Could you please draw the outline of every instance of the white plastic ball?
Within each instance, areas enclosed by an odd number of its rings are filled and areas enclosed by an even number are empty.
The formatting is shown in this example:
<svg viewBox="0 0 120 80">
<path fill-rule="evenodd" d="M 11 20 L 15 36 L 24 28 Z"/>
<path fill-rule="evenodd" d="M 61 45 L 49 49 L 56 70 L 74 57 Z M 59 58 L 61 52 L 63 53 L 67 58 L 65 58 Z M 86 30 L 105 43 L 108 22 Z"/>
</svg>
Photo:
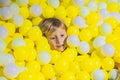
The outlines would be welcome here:
<svg viewBox="0 0 120 80">
<path fill-rule="evenodd" d="M 100 16 L 101 15 L 103 19 L 109 18 L 110 16 L 110 14 L 108 10 L 106 9 L 103 9 L 99 10 L 99 12 Z"/>
<path fill-rule="evenodd" d="M 6 27 L 2 26 L 0 26 L 0 38 L 2 39 L 7 37 L 8 35 L 8 31 Z"/>
<path fill-rule="evenodd" d="M 85 1 L 83 0 L 73 0 L 75 4 L 81 7 L 82 6 L 83 6 Z"/>
<path fill-rule="evenodd" d="M 108 23 L 103 23 L 100 27 L 101 32 L 104 36 L 105 35 L 112 33 L 112 26 Z"/>
<path fill-rule="evenodd" d="M 87 3 L 89 4 L 87 5 L 90 10 L 92 11 L 96 11 L 98 6 L 97 5 L 95 2 L 91 1 Z"/>
<path fill-rule="evenodd" d="M 12 12 L 11 8 L 7 7 L 3 7 L 2 9 L 1 7 L 0 13 L 0 17 L 2 20 L 6 20 L 11 19 L 13 15 Z"/>
<path fill-rule="evenodd" d="M 2 66 L 4 62 L 4 59 L 5 55 L 4 54 L 0 52 L 0 66 Z"/>
<path fill-rule="evenodd" d="M 0 80 L 7 80 L 7 78 L 0 76 Z"/>
<path fill-rule="evenodd" d="M 73 20 L 73 24 L 79 27 L 80 28 L 86 28 L 87 27 L 87 23 L 86 25 L 84 18 L 79 16 L 78 16 Z"/>
<path fill-rule="evenodd" d="M 51 58 L 50 54 L 49 53 L 45 51 L 42 51 L 38 53 L 38 59 L 41 63 L 46 64 L 48 64 L 50 62 Z"/>
<path fill-rule="evenodd" d="M 8 78 L 13 78 L 17 77 L 19 73 L 19 69 L 18 68 L 15 64 L 11 63 L 9 64 L 8 64 L 5 66 L 3 71 L 5 76 Z"/>
<path fill-rule="evenodd" d="M 115 18 L 120 22 L 120 14 L 116 12 L 111 12 L 110 15 Z"/>
<path fill-rule="evenodd" d="M 114 54 L 114 47 L 110 44 L 106 44 L 102 46 L 101 49 L 101 53 L 105 56 L 112 57 Z"/>
<path fill-rule="evenodd" d="M 108 4 L 109 3 L 115 2 L 118 3 L 118 0 L 108 0 Z"/>
<path fill-rule="evenodd" d="M 105 75 L 103 71 L 104 70 L 98 69 L 97 69 L 93 71 L 92 75 L 94 79 L 95 80 L 105 80 Z"/>
<path fill-rule="evenodd" d="M 11 54 L 5 54 L 4 56 L 4 60 L 3 64 L 6 65 L 11 63 L 15 63 L 15 60 L 13 55 Z"/>
<path fill-rule="evenodd" d="M 29 2 L 29 0 L 17 0 L 15 1 L 19 4 L 17 5 L 23 6 L 27 6 Z"/>
<path fill-rule="evenodd" d="M 76 47 L 80 44 L 80 40 L 79 40 L 78 36 L 74 35 L 73 33 L 72 35 L 68 36 L 67 41 L 68 46 L 72 47 Z"/>
<path fill-rule="evenodd" d="M 8 6 L 10 4 L 11 0 L 0 0 L 0 6 Z"/>
<path fill-rule="evenodd" d="M 90 50 L 90 46 L 88 42 L 80 42 L 79 46 L 78 47 L 78 48 L 82 55 L 83 52 L 84 53 L 88 53 Z"/>
<path fill-rule="evenodd" d="M 105 2 L 102 2 L 98 3 L 99 10 L 100 9 L 106 9 L 107 8 L 107 4 Z"/>
<path fill-rule="evenodd" d="M 24 21 L 23 17 L 21 15 L 17 14 L 16 13 L 13 17 L 13 23 L 18 27 L 23 25 Z"/>
<path fill-rule="evenodd" d="M 119 72 L 115 69 L 112 69 L 109 73 L 109 79 L 116 80 L 118 73 Z"/>
<path fill-rule="evenodd" d="M 0 52 L 3 52 L 6 48 L 6 44 L 1 38 L 0 40 Z"/>
<path fill-rule="evenodd" d="M 98 48 L 102 46 L 106 43 L 106 37 L 104 36 L 99 36 L 95 38 L 93 42 L 93 46 L 94 48 Z"/>
<path fill-rule="evenodd" d="M 18 14 L 19 12 L 19 8 L 20 10 L 19 6 L 15 3 L 12 3 L 10 6 L 11 9 L 13 14 Z"/>
<path fill-rule="evenodd" d="M 53 7 L 55 8 L 59 7 L 60 3 L 59 0 L 48 0 L 48 4 Z"/>
<path fill-rule="evenodd" d="M 81 7 L 80 12 L 81 16 L 85 17 L 86 16 L 90 13 L 90 9 L 87 7 Z"/>
<path fill-rule="evenodd" d="M 21 46 L 26 46 L 26 41 L 25 43 L 24 39 L 20 38 L 16 38 L 12 41 L 11 45 L 13 49 L 14 48 Z"/>
<path fill-rule="evenodd" d="M 40 16 L 42 13 L 42 8 L 38 5 L 34 5 L 30 7 L 30 14 L 34 17 Z"/>
</svg>

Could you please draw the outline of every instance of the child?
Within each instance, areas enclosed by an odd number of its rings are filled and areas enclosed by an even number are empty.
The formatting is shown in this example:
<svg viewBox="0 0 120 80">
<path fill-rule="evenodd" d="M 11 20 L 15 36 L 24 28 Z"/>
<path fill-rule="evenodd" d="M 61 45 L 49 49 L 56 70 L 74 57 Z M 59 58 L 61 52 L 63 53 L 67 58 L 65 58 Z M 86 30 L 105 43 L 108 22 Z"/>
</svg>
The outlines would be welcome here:
<svg viewBox="0 0 120 80">
<path fill-rule="evenodd" d="M 47 18 L 43 20 L 40 25 L 39 25 L 41 30 L 43 34 L 43 36 L 45 36 L 48 40 L 49 45 L 50 43 L 51 49 L 56 50 L 61 52 L 64 51 L 67 45 L 66 44 L 67 35 L 66 30 L 67 32 L 67 26 L 60 20 L 56 18 Z"/>
</svg>

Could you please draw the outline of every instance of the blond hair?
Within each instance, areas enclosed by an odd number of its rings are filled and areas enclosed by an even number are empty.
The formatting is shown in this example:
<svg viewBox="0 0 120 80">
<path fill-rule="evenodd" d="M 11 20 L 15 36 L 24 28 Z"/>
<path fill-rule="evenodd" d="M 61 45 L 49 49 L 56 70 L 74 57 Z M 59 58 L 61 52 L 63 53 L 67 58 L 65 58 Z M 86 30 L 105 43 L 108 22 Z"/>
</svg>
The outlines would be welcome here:
<svg viewBox="0 0 120 80">
<path fill-rule="evenodd" d="M 45 36 L 46 33 L 50 32 L 50 33 L 54 32 L 57 28 L 61 27 L 67 31 L 67 27 L 64 22 L 63 23 L 60 19 L 54 18 L 47 18 L 43 20 L 39 25 L 40 28 L 44 36 Z"/>
</svg>

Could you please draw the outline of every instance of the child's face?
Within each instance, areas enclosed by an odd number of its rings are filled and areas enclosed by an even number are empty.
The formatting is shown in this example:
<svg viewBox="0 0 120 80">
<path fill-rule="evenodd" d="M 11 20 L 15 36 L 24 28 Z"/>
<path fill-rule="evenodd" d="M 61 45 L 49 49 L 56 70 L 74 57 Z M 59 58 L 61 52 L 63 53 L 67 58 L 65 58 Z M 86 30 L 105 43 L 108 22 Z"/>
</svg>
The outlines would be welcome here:
<svg viewBox="0 0 120 80">
<path fill-rule="evenodd" d="M 53 32 L 46 35 L 46 36 L 51 47 L 51 49 L 53 49 L 59 51 L 64 51 L 64 50 L 66 47 L 66 42 L 67 34 L 65 30 L 66 29 L 64 29 L 60 27 L 58 28 Z"/>
</svg>

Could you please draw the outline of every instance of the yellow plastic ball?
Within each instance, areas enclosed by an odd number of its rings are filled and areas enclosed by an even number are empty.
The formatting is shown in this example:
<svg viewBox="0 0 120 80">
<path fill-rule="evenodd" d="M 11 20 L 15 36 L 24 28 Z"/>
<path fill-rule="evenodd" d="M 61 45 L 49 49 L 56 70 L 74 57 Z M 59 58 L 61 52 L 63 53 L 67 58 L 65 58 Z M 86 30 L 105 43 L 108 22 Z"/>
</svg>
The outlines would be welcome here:
<svg viewBox="0 0 120 80">
<path fill-rule="evenodd" d="M 114 64 L 115 64 L 113 59 L 108 57 L 107 57 L 102 60 L 102 64 L 101 64 L 103 69 L 107 71 L 109 71 L 114 68 Z"/>
<path fill-rule="evenodd" d="M 47 18 L 54 17 L 55 11 L 53 7 L 47 6 L 43 11 L 42 15 L 43 13 L 43 17 Z"/>
<path fill-rule="evenodd" d="M 119 4 L 116 2 L 112 2 L 108 4 L 107 7 L 108 11 L 113 12 L 119 12 Z"/>
<path fill-rule="evenodd" d="M 78 27 L 76 26 L 70 26 L 69 28 L 68 26 L 67 32 L 68 36 L 73 34 L 78 35 L 79 35 L 79 31 L 80 32 Z"/>
<path fill-rule="evenodd" d="M 30 71 L 35 72 L 39 72 L 41 70 L 41 66 L 40 66 L 39 62 L 35 61 L 29 61 L 26 65 L 26 66 Z"/>
<path fill-rule="evenodd" d="M 12 35 L 12 39 L 19 38 L 23 38 L 23 35 L 20 33 L 15 33 Z"/>
<path fill-rule="evenodd" d="M 4 24 L 8 31 L 8 35 L 11 36 L 15 33 L 16 26 L 12 23 L 8 22 Z"/>
<path fill-rule="evenodd" d="M 28 31 L 32 28 L 32 22 L 31 21 L 26 19 L 25 21 L 24 19 L 24 24 L 19 28 L 19 32 L 23 35 L 26 36 Z"/>
<path fill-rule="evenodd" d="M 62 57 L 58 59 L 54 66 L 54 68 L 57 74 L 58 73 L 65 72 L 69 69 L 69 65 L 68 61 L 64 58 Z"/>
<path fill-rule="evenodd" d="M 25 66 L 25 61 L 15 61 L 15 63 L 16 65 L 22 67 L 20 66 Z"/>
<path fill-rule="evenodd" d="M 29 5 L 39 4 L 40 2 L 40 0 L 29 0 Z"/>
<path fill-rule="evenodd" d="M 19 12 L 22 17 L 23 15 L 23 19 L 24 17 L 25 19 L 29 17 L 29 11 L 28 7 L 20 7 L 20 11 Z"/>
<path fill-rule="evenodd" d="M 27 34 L 29 38 L 30 39 L 34 41 L 37 41 L 41 39 L 39 38 L 43 35 L 42 34 L 41 30 L 37 27 L 32 27 L 28 32 Z"/>
<path fill-rule="evenodd" d="M 41 71 L 44 75 L 46 79 L 53 79 L 55 75 L 55 72 L 53 66 L 51 64 L 47 64 L 43 66 Z"/>
<path fill-rule="evenodd" d="M 76 59 L 77 53 L 77 52 L 75 48 L 68 48 L 63 52 L 62 53 L 62 57 L 66 58 L 66 60 L 68 60 L 70 62 L 74 61 L 75 57 Z"/>
<path fill-rule="evenodd" d="M 104 22 L 109 23 L 112 27 L 112 29 L 115 29 L 118 25 L 119 23 L 117 19 L 113 17 L 110 17 L 106 19 L 105 18 Z"/>
<path fill-rule="evenodd" d="M 20 46 L 14 49 L 14 53 L 13 53 L 16 60 L 22 61 L 27 59 L 28 53 L 26 52 L 28 52 L 27 48 L 23 46 Z"/>
<path fill-rule="evenodd" d="M 90 74 L 86 71 L 79 71 L 76 75 L 76 79 L 79 80 L 90 80 L 91 78 L 90 79 Z"/>
<path fill-rule="evenodd" d="M 113 57 L 114 61 L 118 63 L 120 63 L 120 53 L 119 55 L 120 51 L 116 51 L 116 52 Z"/>
<path fill-rule="evenodd" d="M 61 7 L 56 8 L 55 15 L 55 17 L 62 19 L 64 19 L 66 16 L 66 11 L 64 6 L 59 6 Z"/>
<path fill-rule="evenodd" d="M 62 80 L 76 80 L 74 73 L 73 73 L 69 71 L 66 72 L 62 74 L 64 75 L 61 76 Z"/>
<path fill-rule="evenodd" d="M 72 19 L 68 17 L 65 17 L 63 20 L 65 24 L 69 27 L 71 23 L 71 21 Z"/>
<path fill-rule="evenodd" d="M 32 19 L 32 22 L 34 26 L 38 26 L 39 24 L 42 20 L 42 18 L 40 17 L 36 17 Z"/>
<path fill-rule="evenodd" d="M 44 37 L 40 37 L 40 40 L 36 41 L 35 45 L 36 43 L 36 48 L 37 52 L 44 51 L 48 51 L 49 53 L 50 49 L 50 46 L 46 38 Z"/>
<path fill-rule="evenodd" d="M 97 25 L 100 20 L 101 16 L 100 17 L 99 13 L 95 12 L 91 12 L 90 14 L 85 17 L 86 23 L 89 25 Z"/>
<path fill-rule="evenodd" d="M 37 72 L 36 74 L 35 72 L 36 78 L 35 80 L 45 80 L 45 76 L 40 72 Z"/>
<path fill-rule="evenodd" d="M 88 29 L 84 29 L 80 31 L 82 32 L 79 33 L 79 36 L 80 40 L 89 42 L 92 38 L 93 37 L 92 33 L 93 32 Z"/>
<path fill-rule="evenodd" d="M 50 63 L 55 64 L 57 62 L 57 58 L 58 60 L 61 56 L 60 52 L 59 52 L 56 50 L 52 50 L 50 51 L 51 59 Z"/>
<path fill-rule="evenodd" d="M 75 6 L 69 6 L 66 8 L 66 12 L 68 17 L 73 19 L 77 16 L 79 12 L 79 8 Z"/>
</svg>

